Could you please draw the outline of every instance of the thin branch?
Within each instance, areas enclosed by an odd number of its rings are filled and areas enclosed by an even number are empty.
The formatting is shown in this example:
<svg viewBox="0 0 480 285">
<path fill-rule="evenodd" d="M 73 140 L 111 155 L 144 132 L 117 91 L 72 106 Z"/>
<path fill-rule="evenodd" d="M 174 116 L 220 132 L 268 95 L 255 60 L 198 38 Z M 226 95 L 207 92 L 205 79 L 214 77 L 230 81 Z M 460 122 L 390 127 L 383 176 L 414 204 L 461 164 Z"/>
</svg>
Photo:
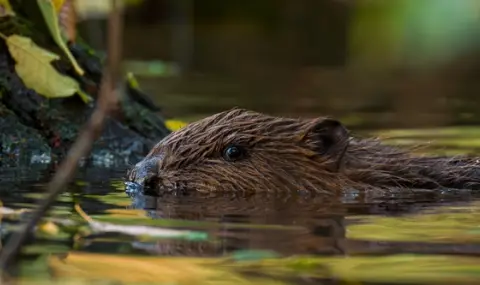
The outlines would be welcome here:
<svg viewBox="0 0 480 285">
<path fill-rule="evenodd" d="M 20 250 L 26 237 L 30 233 L 56 200 L 57 196 L 63 191 L 72 178 L 82 157 L 88 155 L 91 150 L 93 143 L 99 136 L 103 129 L 104 121 L 111 111 L 118 106 L 118 97 L 115 93 L 115 88 L 118 81 L 120 72 L 121 44 L 121 38 L 123 26 L 122 10 L 117 0 L 112 0 L 112 10 L 109 16 L 108 36 L 108 61 L 103 76 L 97 104 L 91 116 L 63 161 L 48 186 L 48 193 L 45 199 L 41 201 L 31 218 L 21 229 L 13 234 L 4 246 L 0 256 L 0 269 L 4 274 L 12 260 Z"/>
</svg>

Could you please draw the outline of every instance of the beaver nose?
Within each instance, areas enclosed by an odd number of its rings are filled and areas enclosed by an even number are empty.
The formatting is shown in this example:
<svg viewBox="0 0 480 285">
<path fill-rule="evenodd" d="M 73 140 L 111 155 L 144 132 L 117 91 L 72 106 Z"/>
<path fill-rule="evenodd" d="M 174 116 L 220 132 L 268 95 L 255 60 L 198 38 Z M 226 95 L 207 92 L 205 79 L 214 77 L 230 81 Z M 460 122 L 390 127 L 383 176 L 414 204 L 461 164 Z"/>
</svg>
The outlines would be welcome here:
<svg viewBox="0 0 480 285">
<path fill-rule="evenodd" d="M 145 186 L 154 178 L 158 176 L 158 170 L 160 157 L 152 157 L 143 160 L 137 163 L 131 171 L 129 177 L 130 182 L 133 182 L 140 185 Z"/>
<path fill-rule="evenodd" d="M 150 189 L 150 187 L 154 185 L 158 178 L 158 172 L 160 157 L 152 157 L 143 160 L 137 163 L 128 173 L 128 177 L 125 183 L 125 189 L 126 193 L 130 196 L 134 196 L 141 193 L 145 193 L 146 190 Z"/>
</svg>

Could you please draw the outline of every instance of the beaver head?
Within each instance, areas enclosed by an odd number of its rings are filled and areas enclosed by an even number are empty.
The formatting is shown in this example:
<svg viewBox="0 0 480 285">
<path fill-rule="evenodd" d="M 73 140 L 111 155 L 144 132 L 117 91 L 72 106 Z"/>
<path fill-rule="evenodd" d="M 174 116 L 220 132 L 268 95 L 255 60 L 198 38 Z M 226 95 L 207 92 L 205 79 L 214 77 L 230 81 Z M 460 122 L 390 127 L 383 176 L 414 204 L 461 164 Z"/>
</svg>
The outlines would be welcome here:
<svg viewBox="0 0 480 285">
<path fill-rule="evenodd" d="M 157 193 L 177 191 L 224 192 L 271 192 L 287 190 L 331 193 L 333 189 L 356 188 L 385 188 L 394 186 L 407 187 L 434 188 L 443 187 L 463 188 L 480 184 L 478 160 L 443 157 L 414 156 L 411 152 L 382 144 L 379 140 L 351 138 L 346 128 L 337 120 L 330 118 L 300 119 L 275 117 L 247 110 L 235 108 L 206 118 L 190 124 L 166 137 L 157 144 L 143 160 L 135 165 L 128 173 L 128 180 L 155 190 Z"/>
<path fill-rule="evenodd" d="M 315 190 L 329 182 L 325 178 L 335 173 L 347 145 L 349 136 L 347 130 L 340 122 L 329 118 L 299 119 L 274 117 L 247 110 L 235 108 L 200 120 L 172 133 L 157 144 L 146 157 L 133 168 L 128 175 L 130 181 L 153 187 L 159 191 L 180 190 L 193 190 L 205 192 L 218 191 L 274 191 L 285 188 L 303 190 Z"/>
</svg>

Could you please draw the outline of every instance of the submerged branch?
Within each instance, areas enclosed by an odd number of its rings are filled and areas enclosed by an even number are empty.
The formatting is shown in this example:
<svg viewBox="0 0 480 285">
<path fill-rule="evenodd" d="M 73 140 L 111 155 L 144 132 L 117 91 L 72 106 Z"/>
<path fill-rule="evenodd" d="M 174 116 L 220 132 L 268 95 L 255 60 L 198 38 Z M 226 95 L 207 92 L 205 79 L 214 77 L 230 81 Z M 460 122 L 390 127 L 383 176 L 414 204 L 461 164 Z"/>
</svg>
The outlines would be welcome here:
<svg viewBox="0 0 480 285">
<path fill-rule="evenodd" d="M 91 116 L 63 161 L 48 186 L 48 193 L 46 198 L 40 203 L 29 221 L 18 231 L 13 234 L 4 246 L 0 256 L 0 269 L 4 274 L 12 259 L 20 250 L 26 237 L 32 230 L 50 208 L 55 201 L 58 195 L 64 190 L 67 183 L 69 183 L 77 168 L 80 159 L 89 153 L 96 138 L 98 138 L 102 131 L 105 119 L 119 104 L 119 100 L 115 92 L 115 88 L 119 78 L 119 69 L 121 53 L 121 34 L 123 26 L 122 12 L 119 4 L 117 0 L 111 0 L 114 4 L 109 18 L 108 59 L 107 65 L 105 69 L 97 104 Z"/>
</svg>

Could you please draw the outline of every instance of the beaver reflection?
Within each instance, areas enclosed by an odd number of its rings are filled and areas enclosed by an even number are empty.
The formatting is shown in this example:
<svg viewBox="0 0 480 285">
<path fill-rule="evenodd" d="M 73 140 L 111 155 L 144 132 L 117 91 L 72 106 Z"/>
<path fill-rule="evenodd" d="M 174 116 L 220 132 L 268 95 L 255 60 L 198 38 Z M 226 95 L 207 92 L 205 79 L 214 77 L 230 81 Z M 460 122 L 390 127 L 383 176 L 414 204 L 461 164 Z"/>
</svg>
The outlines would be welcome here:
<svg viewBox="0 0 480 285">
<path fill-rule="evenodd" d="M 352 137 L 347 129 L 338 121 L 330 118 L 300 119 L 276 117 L 241 109 L 234 109 L 205 118 L 171 134 L 157 144 L 144 159 L 128 172 L 128 182 L 140 184 L 157 194 L 165 193 L 194 191 L 207 193 L 216 192 L 272 192 L 303 191 L 326 194 L 331 194 L 340 190 L 353 189 L 374 191 L 396 188 L 410 188 L 437 189 L 453 188 L 462 189 L 480 189 L 479 159 L 464 157 L 448 157 L 430 156 L 414 154 L 413 149 L 405 149 L 384 145 L 378 140 Z"/>
<path fill-rule="evenodd" d="M 340 241 L 346 237 L 343 222 L 345 210 L 338 199 L 312 198 L 307 198 L 296 195 L 264 195 L 260 194 L 239 196 L 217 195 L 196 193 L 185 195 L 166 195 L 162 197 L 144 196 L 140 198 L 135 196 L 135 206 L 146 210 L 149 216 L 155 219 L 171 219 L 195 222 L 193 227 L 187 229 L 205 231 L 211 236 L 211 240 L 194 242 L 186 241 L 160 241 L 153 244 L 143 244 L 137 243 L 134 247 L 161 255 L 216 256 L 223 256 L 240 250 L 270 250 L 282 255 L 305 254 L 344 254 Z"/>
<path fill-rule="evenodd" d="M 227 195 L 219 193 L 207 194 L 195 192 L 178 195 L 165 195 L 161 197 L 137 195 L 133 197 L 133 207 L 146 210 L 148 215 L 155 219 L 176 219 L 190 222 L 182 228 L 208 232 L 211 237 L 209 241 L 184 241 L 180 240 L 161 241 L 151 244 L 138 242 L 134 244 L 135 248 L 160 255 L 203 256 L 223 256 L 239 250 L 271 250 L 284 256 L 295 255 L 334 255 L 410 253 L 442 253 L 449 254 L 460 251 L 478 254 L 478 248 L 474 249 L 471 245 L 462 246 L 458 244 L 442 245 L 420 243 L 384 242 L 351 239 L 346 236 L 346 229 L 350 224 L 360 222 L 356 219 L 350 219 L 351 216 L 378 215 L 397 215 L 417 212 L 426 207 L 431 207 L 442 203 L 468 201 L 472 198 L 468 196 L 462 197 L 439 195 L 433 197 L 428 192 L 428 199 L 422 199 L 423 193 L 412 194 L 404 192 L 394 198 L 377 196 L 368 197 L 360 195 L 346 199 L 342 196 L 309 195 L 303 196 L 287 193 L 259 193 L 248 195 Z"/>
</svg>

